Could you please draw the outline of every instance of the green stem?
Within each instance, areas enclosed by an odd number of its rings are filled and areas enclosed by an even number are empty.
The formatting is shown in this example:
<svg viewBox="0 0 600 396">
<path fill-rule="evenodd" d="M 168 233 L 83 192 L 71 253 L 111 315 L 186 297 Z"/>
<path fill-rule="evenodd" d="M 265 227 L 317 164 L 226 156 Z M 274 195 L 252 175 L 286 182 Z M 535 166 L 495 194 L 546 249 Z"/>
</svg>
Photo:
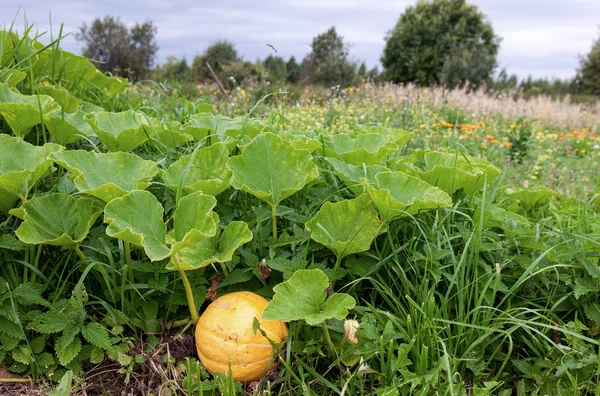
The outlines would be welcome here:
<svg viewBox="0 0 600 396">
<path fill-rule="evenodd" d="M 132 263 L 131 255 L 131 251 L 129 242 L 124 241 L 124 250 L 125 262 L 127 266 L 127 274 L 130 284 L 133 285 L 134 283 L 134 273 Z"/>
<path fill-rule="evenodd" d="M 335 348 L 331 339 L 330 334 L 325 321 L 322 322 L 322 327 L 324 335 L 325 342 L 330 355 L 330 358 L 334 359 L 336 357 L 336 353 Z"/>
<path fill-rule="evenodd" d="M 229 275 L 229 272 L 225 264 L 226 263 L 220 262 L 219 261 L 220 266 L 224 276 L 225 276 L 225 277 Z"/>
<path fill-rule="evenodd" d="M 77 255 L 81 260 L 83 262 L 87 265 L 88 263 L 89 265 L 89 261 L 85 256 L 80 249 L 78 244 L 76 244 L 74 248 L 74 250 Z"/>
<path fill-rule="evenodd" d="M 276 214 L 276 205 L 272 204 L 274 205 L 271 205 L 272 223 L 272 234 L 274 244 L 276 241 L 277 243 L 277 233 Z"/>
<path fill-rule="evenodd" d="M 199 319 L 195 303 L 191 286 L 185 271 L 181 269 L 181 265 L 176 255 L 173 255 L 172 258 L 175 263 L 176 267 L 177 267 L 183 282 L 186 293 L 187 300 L 191 315 L 193 323 L 196 324 Z"/>
<path fill-rule="evenodd" d="M 332 278 L 333 279 L 331 283 L 332 289 L 333 290 L 335 284 L 336 274 L 336 273 L 339 268 L 341 264 L 341 257 L 336 257 L 336 261 L 334 265 L 333 271 Z"/>
</svg>

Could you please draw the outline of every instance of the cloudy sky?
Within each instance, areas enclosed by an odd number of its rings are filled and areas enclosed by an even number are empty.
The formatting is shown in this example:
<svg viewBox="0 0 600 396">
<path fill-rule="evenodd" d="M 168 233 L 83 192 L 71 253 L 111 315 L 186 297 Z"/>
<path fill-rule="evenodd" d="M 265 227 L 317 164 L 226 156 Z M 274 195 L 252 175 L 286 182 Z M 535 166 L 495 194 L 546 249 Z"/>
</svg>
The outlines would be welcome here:
<svg viewBox="0 0 600 396">
<path fill-rule="evenodd" d="M 158 29 L 157 40 L 160 47 L 158 57 L 160 63 L 170 55 L 191 59 L 215 40 L 226 39 L 233 41 L 240 54 L 247 60 L 263 58 L 274 51 L 267 44 L 273 45 L 281 56 L 302 58 L 309 51 L 312 38 L 333 25 L 349 44 L 351 57 L 357 60 L 365 60 L 370 67 L 378 65 L 384 45 L 384 36 L 394 25 L 406 6 L 414 4 L 416 0 L 266 0 L 261 1 L 223 0 L 218 2 L 203 0 L 51 0 L 0 0 L 0 23 L 8 25 L 16 18 L 16 25 L 22 30 L 24 17 L 40 31 L 49 31 L 51 14 L 55 33 L 62 22 L 66 32 L 75 32 L 82 23 L 107 14 L 118 16 L 129 25 L 151 19 Z M 527 76 L 568 78 L 573 76 L 578 65 L 578 57 L 587 53 L 600 31 L 600 0 L 469 0 L 487 15 L 498 35 L 503 38 L 498 60 L 501 66 L 523 78 Z M 63 41 L 63 48 L 76 53 L 81 53 L 81 46 L 72 35 Z"/>
</svg>

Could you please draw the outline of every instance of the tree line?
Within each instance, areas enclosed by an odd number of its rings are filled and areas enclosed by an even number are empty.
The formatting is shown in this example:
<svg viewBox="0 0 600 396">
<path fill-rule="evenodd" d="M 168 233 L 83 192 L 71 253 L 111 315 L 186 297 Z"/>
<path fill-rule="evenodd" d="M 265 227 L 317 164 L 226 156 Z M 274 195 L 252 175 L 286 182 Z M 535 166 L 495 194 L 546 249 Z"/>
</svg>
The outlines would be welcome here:
<svg viewBox="0 0 600 396">
<path fill-rule="evenodd" d="M 333 27 L 313 38 L 310 53 L 300 60 L 293 57 L 284 60 L 273 47 L 273 54 L 253 62 L 243 59 L 230 41 L 222 40 L 213 43 L 190 61 L 170 56 L 163 64 L 156 66 L 157 43 L 156 38 L 157 29 L 150 20 L 128 28 L 118 17 L 108 16 L 97 18 L 89 25 L 83 23 L 75 37 L 84 44 L 83 55 L 97 61 L 100 70 L 137 80 L 149 78 L 160 81 L 168 80 L 197 84 L 211 80 L 207 62 L 224 84 L 230 86 L 246 82 L 297 83 L 349 86 L 358 84 L 366 80 L 381 82 L 414 83 L 423 86 L 441 85 L 451 88 L 467 86 L 474 88 L 483 86 L 499 91 L 519 89 L 527 96 L 539 94 L 557 95 L 574 94 L 600 94 L 600 38 L 595 41 L 590 52 L 580 59 L 580 65 L 574 78 L 569 80 L 528 78 L 520 81 L 516 75 L 509 75 L 504 68 L 498 72 L 497 56 L 502 39 L 496 35 L 490 22 L 475 6 L 463 0 L 435 0 L 431 1 L 418 1 L 415 5 L 407 7 L 385 38 L 386 43 L 381 58 L 382 72 L 375 68 L 369 70 L 364 62 L 356 62 L 350 58 L 349 46 Z"/>
</svg>

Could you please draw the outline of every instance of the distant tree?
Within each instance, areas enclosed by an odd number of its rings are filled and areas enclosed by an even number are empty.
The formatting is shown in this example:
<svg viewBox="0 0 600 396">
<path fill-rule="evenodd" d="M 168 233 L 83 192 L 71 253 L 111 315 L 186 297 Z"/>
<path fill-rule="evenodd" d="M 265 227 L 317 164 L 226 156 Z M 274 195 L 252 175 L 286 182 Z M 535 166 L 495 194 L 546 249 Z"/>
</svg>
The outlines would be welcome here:
<svg viewBox="0 0 600 396">
<path fill-rule="evenodd" d="M 169 56 L 163 64 L 158 66 L 155 70 L 153 74 L 153 79 L 160 81 L 169 80 L 181 82 L 190 80 L 190 69 L 185 58 L 181 59 L 174 56 Z"/>
<path fill-rule="evenodd" d="M 246 83 L 253 80 L 258 80 L 262 78 L 262 73 L 257 68 L 257 64 L 248 61 L 238 60 L 224 65 L 219 73 L 219 76 L 223 84 L 230 89 L 242 83 Z"/>
<path fill-rule="evenodd" d="M 580 62 L 580 66 L 577 72 L 577 76 L 576 78 L 578 90 L 582 93 L 586 93 L 600 95 L 600 37 L 595 40 L 589 53 L 585 57 L 581 57 Z"/>
<path fill-rule="evenodd" d="M 153 67 L 158 49 L 155 38 L 157 30 L 150 21 L 135 25 L 130 29 L 117 17 L 107 15 L 103 19 L 97 18 L 89 26 L 84 22 L 75 36 L 77 40 L 84 42 L 83 55 L 99 62 L 97 66 L 101 71 L 126 76 L 135 80 L 147 77 Z"/>
<path fill-rule="evenodd" d="M 367 76 L 368 80 L 374 82 L 378 80 L 379 80 L 380 74 L 380 73 L 377 67 L 374 67 L 368 71 Z"/>
<path fill-rule="evenodd" d="M 368 76 L 367 75 L 368 73 L 366 63 L 363 61 L 360 65 L 357 71 L 357 76 L 356 76 L 360 83 L 363 80 L 367 79 Z"/>
<path fill-rule="evenodd" d="M 384 67 L 384 78 L 396 82 L 416 82 L 422 85 L 439 84 L 445 82 L 454 84 L 469 79 L 483 81 L 490 77 L 496 65 L 496 57 L 499 47 L 500 40 L 494 33 L 493 28 L 476 6 L 467 4 L 465 0 L 434 0 L 432 1 L 418 1 L 416 5 L 408 7 L 400 17 L 396 25 L 387 35 L 386 43 L 381 61 Z M 471 69 L 475 66 L 476 71 Z"/>
<path fill-rule="evenodd" d="M 513 74 L 509 76 L 507 70 L 503 67 L 498 74 L 498 76 L 494 79 L 492 84 L 489 86 L 493 89 L 499 91 L 509 90 L 517 88 L 518 80 L 517 75 Z"/>
<path fill-rule="evenodd" d="M 294 56 L 292 56 L 288 61 L 286 65 L 287 79 L 288 83 L 297 83 L 300 77 L 302 70 L 301 65 L 298 64 Z"/>
<path fill-rule="evenodd" d="M 212 78 L 206 66 L 206 62 L 209 63 L 219 78 L 222 78 L 221 73 L 226 66 L 239 60 L 240 59 L 233 43 L 225 40 L 220 40 L 210 45 L 201 55 L 197 55 L 193 60 L 192 67 L 192 76 L 196 82 L 203 82 Z"/>
<path fill-rule="evenodd" d="M 343 41 L 343 37 L 338 35 L 334 27 L 331 28 L 314 38 L 311 46 L 312 50 L 303 62 L 303 71 L 305 76 L 310 82 L 328 85 L 352 85 L 355 74 L 355 65 L 348 60 L 349 50 Z"/>
<path fill-rule="evenodd" d="M 457 45 L 453 49 L 446 57 L 438 76 L 439 82 L 443 85 L 453 88 L 464 84 L 468 82 L 472 87 L 480 87 L 484 82 L 489 85 L 492 81 L 491 77 L 491 73 L 496 66 L 496 57 L 485 50 L 470 50 L 467 46 L 461 45 Z"/>
<path fill-rule="evenodd" d="M 271 82 L 284 82 L 286 79 L 286 63 L 282 57 L 270 55 L 265 59 L 264 64 L 265 70 L 267 74 L 266 79 Z"/>
</svg>

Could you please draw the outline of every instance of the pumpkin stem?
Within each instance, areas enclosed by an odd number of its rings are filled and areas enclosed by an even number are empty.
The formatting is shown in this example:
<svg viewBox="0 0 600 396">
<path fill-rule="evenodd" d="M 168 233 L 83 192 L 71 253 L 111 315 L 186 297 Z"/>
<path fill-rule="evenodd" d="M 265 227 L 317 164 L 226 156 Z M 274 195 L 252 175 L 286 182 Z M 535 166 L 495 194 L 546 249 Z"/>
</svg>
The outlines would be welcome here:
<svg viewBox="0 0 600 396">
<path fill-rule="evenodd" d="M 192 289 L 189 281 L 185 272 L 178 263 L 178 259 L 174 255 L 173 258 L 176 262 L 177 267 L 183 281 L 186 292 L 186 294 L 188 305 L 192 318 L 193 323 L 196 325 L 199 319 L 197 311 L 194 300 Z"/>
<path fill-rule="evenodd" d="M 277 234 L 276 215 L 276 205 L 272 204 L 271 206 L 272 220 L 272 232 L 273 242 L 277 242 Z"/>
<path fill-rule="evenodd" d="M 336 255 L 336 261 L 334 265 L 332 279 L 331 284 L 332 290 L 334 286 L 335 285 L 336 273 L 339 268 L 341 264 L 341 257 L 337 257 Z"/>
<path fill-rule="evenodd" d="M 331 339 L 330 334 L 325 321 L 322 322 L 322 327 L 324 334 L 325 342 L 330 355 L 330 358 L 334 359 L 336 356 L 336 351 Z"/>
</svg>

